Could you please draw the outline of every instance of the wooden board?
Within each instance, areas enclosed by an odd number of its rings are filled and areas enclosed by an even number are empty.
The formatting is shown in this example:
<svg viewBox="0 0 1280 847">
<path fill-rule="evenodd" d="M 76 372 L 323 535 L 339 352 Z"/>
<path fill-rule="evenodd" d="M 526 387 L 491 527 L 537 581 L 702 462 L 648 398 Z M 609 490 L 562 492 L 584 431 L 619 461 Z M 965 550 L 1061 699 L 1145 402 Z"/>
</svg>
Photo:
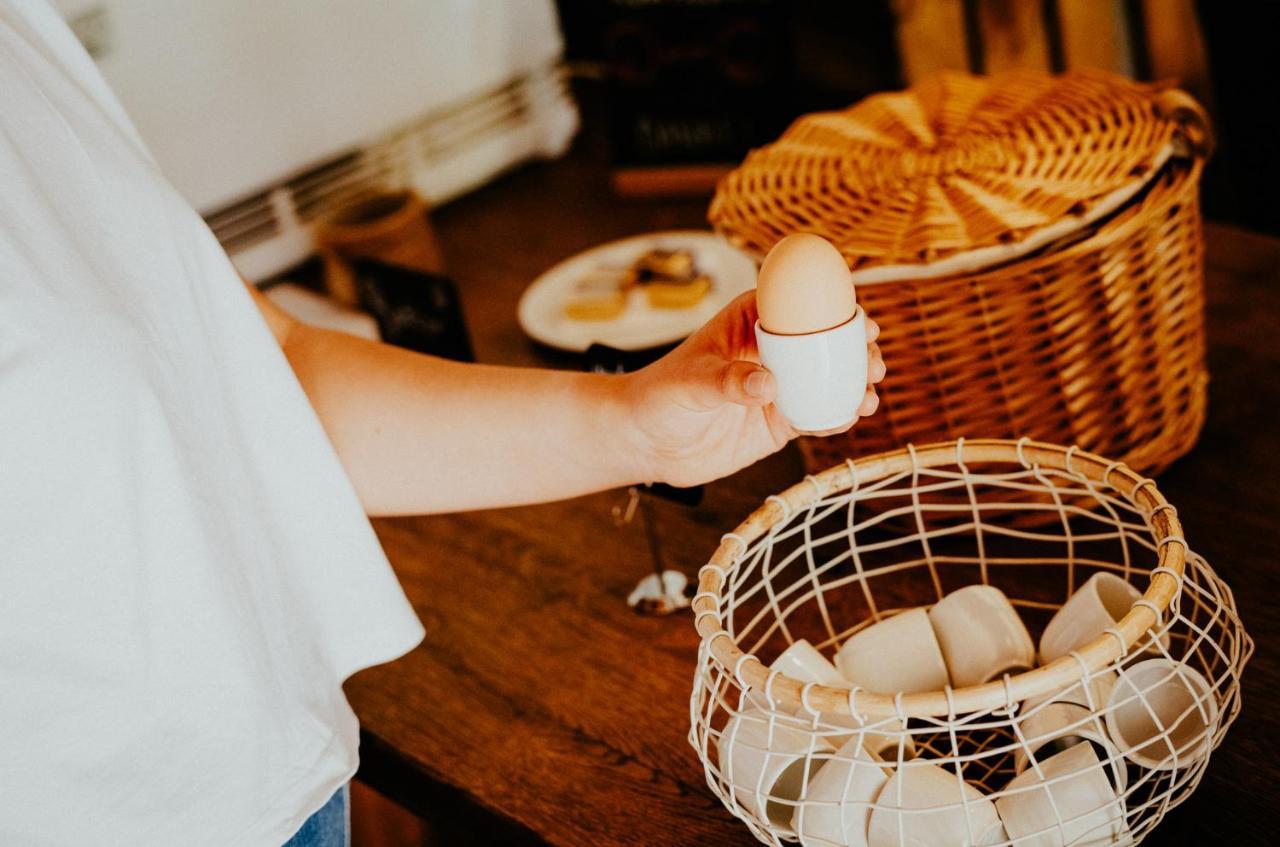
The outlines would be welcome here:
<svg viewBox="0 0 1280 847">
<path fill-rule="evenodd" d="M 1151 77 L 1155 79 L 1172 79 L 1208 108 L 1211 107 L 1211 91 L 1207 53 L 1193 0 L 1142 0 L 1146 41 Z"/>
<path fill-rule="evenodd" d="M 895 0 L 894 8 L 898 21 L 897 35 L 901 56 L 904 80 L 908 85 L 942 70 L 955 70 L 966 71 L 971 69 L 968 52 L 964 8 L 962 0 Z"/>
<path fill-rule="evenodd" d="M 1040 3 L 1029 0 L 978 0 L 977 7 L 978 26 L 983 47 L 983 73 L 995 73 L 1016 68 L 1043 71 L 1050 71 L 1049 47 Z"/>
<path fill-rule="evenodd" d="M 1130 30 L 1125 11 L 1125 0 L 1060 0 L 1056 4 L 1058 15 L 1058 30 L 1061 36 L 1064 67 L 1070 69 L 1100 69 L 1127 76 L 1134 76 L 1134 65 L 1130 48 Z"/>
</svg>

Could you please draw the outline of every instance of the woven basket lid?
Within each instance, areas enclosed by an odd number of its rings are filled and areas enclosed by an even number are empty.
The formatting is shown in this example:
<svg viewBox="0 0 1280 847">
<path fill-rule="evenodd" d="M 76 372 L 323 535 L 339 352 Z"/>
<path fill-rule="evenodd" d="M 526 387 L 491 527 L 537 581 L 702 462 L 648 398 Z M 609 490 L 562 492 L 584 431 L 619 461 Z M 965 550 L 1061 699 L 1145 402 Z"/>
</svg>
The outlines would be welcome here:
<svg viewBox="0 0 1280 847">
<path fill-rule="evenodd" d="M 734 244 L 760 256 L 789 232 L 806 231 L 823 235 L 842 251 L 859 282 L 938 276 L 1001 263 L 1068 236 L 1118 208 L 1144 186 L 1173 154 L 1191 151 L 1182 128 L 1190 114 L 1200 122 L 1198 152 L 1206 152 L 1208 129 L 1195 102 L 1180 92 L 1171 107 L 1159 88 L 1096 72 L 1078 72 L 1056 77 L 1024 71 L 989 77 L 944 72 L 906 91 L 874 95 L 843 111 L 816 113 L 799 118 L 776 142 L 750 153 L 744 163 L 721 181 L 709 212 L 711 223 Z"/>
</svg>

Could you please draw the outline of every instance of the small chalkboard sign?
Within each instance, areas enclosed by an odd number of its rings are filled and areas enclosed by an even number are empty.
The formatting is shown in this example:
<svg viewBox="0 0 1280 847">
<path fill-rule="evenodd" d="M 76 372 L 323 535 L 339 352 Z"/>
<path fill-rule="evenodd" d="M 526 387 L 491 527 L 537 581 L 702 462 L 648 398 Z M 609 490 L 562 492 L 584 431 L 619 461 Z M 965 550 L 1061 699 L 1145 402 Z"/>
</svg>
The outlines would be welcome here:
<svg viewBox="0 0 1280 847">
<path fill-rule="evenodd" d="M 629 195 L 708 192 L 722 175 L 750 149 L 775 137 L 785 126 L 789 62 L 785 5 L 775 0 L 610 0 L 601 36 L 606 69 L 614 188 Z"/>
<path fill-rule="evenodd" d="M 377 321 L 382 339 L 389 343 L 419 352 L 465 362 L 474 361 L 475 357 L 463 315 L 456 285 L 446 276 L 366 259 L 354 263 L 360 303 Z"/>
</svg>

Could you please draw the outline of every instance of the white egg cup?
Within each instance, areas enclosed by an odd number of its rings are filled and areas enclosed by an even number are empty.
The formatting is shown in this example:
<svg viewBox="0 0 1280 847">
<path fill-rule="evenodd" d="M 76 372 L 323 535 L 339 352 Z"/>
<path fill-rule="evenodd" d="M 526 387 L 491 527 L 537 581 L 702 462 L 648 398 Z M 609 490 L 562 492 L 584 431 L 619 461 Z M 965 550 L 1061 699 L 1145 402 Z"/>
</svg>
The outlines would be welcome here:
<svg viewBox="0 0 1280 847">
<path fill-rule="evenodd" d="M 849 742 L 821 767 L 807 786 L 803 799 L 796 808 L 792 821 L 792 827 L 804 847 L 867 847 L 867 833 L 873 805 L 893 771 L 875 754 L 859 746 L 856 739 Z"/>
<path fill-rule="evenodd" d="M 1029 767 L 1033 756 L 1038 763 L 1080 743 L 1094 746 L 1095 752 L 1104 753 L 1107 759 L 1103 764 L 1112 783 L 1121 791 L 1127 786 L 1127 772 L 1123 755 L 1105 728 L 1103 714 L 1117 678 L 1115 671 L 1106 671 L 1092 677 L 1088 684 L 1078 683 L 1065 691 L 1046 695 L 1026 701 L 1020 711 L 1018 730 L 1022 743 L 1015 755 L 1015 772 L 1020 775 Z"/>
<path fill-rule="evenodd" d="M 862 747 L 871 754 L 888 762 L 913 758 L 916 754 L 913 738 L 905 731 L 905 722 L 895 718 L 864 720 L 850 714 L 821 713 L 811 717 L 816 729 L 825 741 L 837 747 L 855 747 L 858 736 L 862 737 Z M 797 639 L 769 667 L 802 682 L 840 688 L 850 685 L 831 662 L 805 639 Z M 793 709 L 788 712 L 803 719 L 808 716 L 804 709 Z M 765 701 L 762 697 L 751 701 L 757 704 Z"/>
<path fill-rule="evenodd" d="M 928 613 L 924 608 L 912 608 L 883 619 L 851 636 L 837 652 L 835 664 L 845 678 L 870 692 L 888 694 L 940 691 L 949 684 L 948 668 Z"/>
<path fill-rule="evenodd" d="M 771 663 L 770 668 L 776 670 L 802 682 L 838 687 L 849 684 L 831 662 L 805 639 L 797 639 Z"/>
<path fill-rule="evenodd" d="M 868 827 L 868 847 L 943 847 L 997 845 L 1008 840 L 994 802 L 976 788 L 962 781 L 954 771 L 918 760 L 899 767 L 883 787 L 873 808 Z"/>
<path fill-rule="evenodd" d="M 1040 763 L 1038 769 L 1024 771 L 1009 783 L 995 803 L 1009 838 L 1020 847 L 1063 847 L 1068 844 L 1081 847 L 1106 847 L 1129 843 L 1124 804 L 1113 787 L 1093 747 L 1088 744 L 1079 744 L 1056 754 Z"/>
<path fill-rule="evenodd" d="M 717 743 L 721 775 L 731 787 L 739 803 L 759 821 L 768 823 L 771 829 L 784 835 L 792 835 L 791 820 L 807 783 L 835 750 L 833 746 L 811 732 L 805 724 L 790 716 L 779 713 L 768 713 L 749 707 L 728 721 Z"/>
<path fill-rule="evenodd" d="M 1106 725 L 1109 736 L 1122 749 L 1129 760 L 1144 768 L 1162 771 L 1188 768 L 1209 754 L 1219 716 L 1213 688 L 1202 674 L 1184 663 L 1161 658 L 1145 660 L 1122 670 L 1111 692 L 1106 713 Z"/>
<path fill-rule="evenodd" d="M 1080 648 L 1116 625 L 1142 597 L 1142 592 L 1122 578 L 1109 572 L 1099 572 L 1091 577 L 1074 592 L 1049 623 L 1039 641 L 1040 663 L 1047 664 Z M 1160 637 L 1160 644 L 1167 649 L 1170 635 L 1166 632 Z M 1157 649 L 1153 646 L 1147 647 L 1147 652 L 1153 652 Z"/>
<path fill-rule="evenodd" d="M 1017 612 L 1002 591 L 990 585 L 970 585 L 950 593 L 932 607 L 928 613 L 948 668 L 951 685 L 957 688 L 981 684 L 1000 677 L 1005 673 L 1018 673 L 1035 665 L 1035 646 Z"/>
<path fill-rule="evenodd" d="M 859 304 L 850 319 L 836 327 L 812 333 L 789 335 L 771 334 L 756 321 L 755 331 L 761 362 L 774 375 L 777 385 L 775 406 L 799 432 L 819 433 L 842 428 L 854 420 L 866 390 L 868 359 L 865 313 Z"/>
</svg>

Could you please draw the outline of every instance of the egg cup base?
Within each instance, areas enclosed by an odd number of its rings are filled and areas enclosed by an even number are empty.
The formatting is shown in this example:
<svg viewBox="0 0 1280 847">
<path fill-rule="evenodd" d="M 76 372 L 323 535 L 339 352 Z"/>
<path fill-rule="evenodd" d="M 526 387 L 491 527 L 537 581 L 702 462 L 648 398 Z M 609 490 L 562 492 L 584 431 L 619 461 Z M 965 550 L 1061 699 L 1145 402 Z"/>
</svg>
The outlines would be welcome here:
<svg viewBox="0 0 1280 847">
<path fill-rule="evenodd" d="M 822 433 L 845 428 L 855 419 L 866 389 L 868 356 L 865 312 L 858 305 L 853 315 L 839 325 L 817 332 L 799 335 L 781 335 L 767 332 L 758 320 L 754 326 L 762 364 L 773 373 L 777 384 L 776 406 L 796 430 L 803 433 Z"/>
</svg>

